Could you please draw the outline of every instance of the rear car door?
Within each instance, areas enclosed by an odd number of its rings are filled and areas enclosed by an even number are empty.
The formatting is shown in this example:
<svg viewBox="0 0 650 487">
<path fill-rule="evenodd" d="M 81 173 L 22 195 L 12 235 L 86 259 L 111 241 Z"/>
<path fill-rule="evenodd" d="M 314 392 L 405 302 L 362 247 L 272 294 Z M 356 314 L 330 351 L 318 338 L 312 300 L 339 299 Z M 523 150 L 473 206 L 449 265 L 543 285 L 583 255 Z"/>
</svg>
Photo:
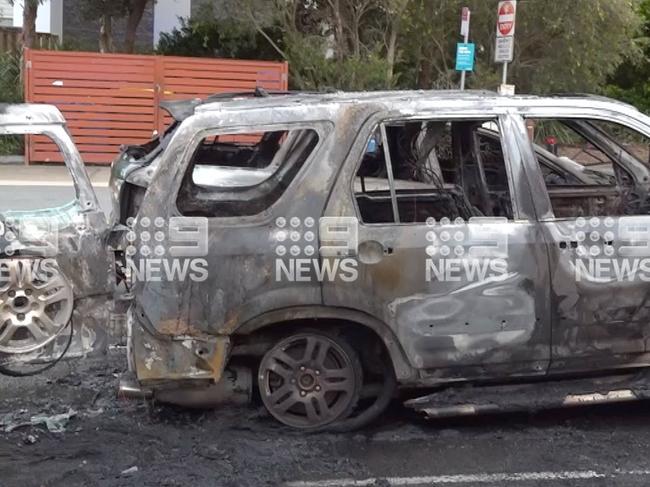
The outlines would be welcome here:
<svg viewBox="0 0 650 487">
<path fill-rule="evenodd" d="M 0 199 L 0 363 L 7 367 L 26 362 L 49 362 L 65 353 L 79 355 L 103 348 L 106 343 L 110 318 L 109 296 L 113 288 L 113 268 L 107 244 L 109 230 L 106 218 L 101 209 L 80 155 L 70 137 L 61 114 L 55 107 L 42 105 L 3 105 L 0 110 L 0 133 L 3 148 L 21 149 L 27 136 L 35 142 L 51 148 L 53 158 L 60 155 L 66 165 L 45 169 L 5 166 Z M 45 172 L 56 176 L 37 177 Z"/>
<path fill-rule="evenodd" d="M 130 244 L 125 251 L 133 283 L 134 309 L 142 326 L 133 326 L 136 365 L 139 380 L 158 380 L 187 374 L 187 365 L 179 356 L 191 354 L 192 378 L 219 378 L 231 334 L 243 323 L 269 311 L 298 306 L 317 306 L 321 304 L 320 282 L 303 279 L 294 261 L 315 259 L 313 245 L 316 218 L 321 215 L 326 193 L 321 186 L 333 169 L 325 165 L 314 164 L 317 154 L 334 143 L 328 136 L 333 129 L 330 122 L 298 122 L 290 112 L 285 123 L 281 122 L 280 112 L 241 110 L 227 114 L 211 113 L 186 119 L 170 142 L 127 238 Z M 179 352 L 166 341 L 168 337 L 181 343 Z M 161 343 L 151 362 L 147 362 L 151 350 L 158 346 L 150 343 Z"/>
<path fill-rule="evenodd" d="M 526 110 L 526 121 L 533 144 L 524 149 L 532 159 L 534 152 L 530 149 L 546 143 L 556 156 L 558 164 L 576 175 L 570 182 L 559 180 L 537 166 L 531 176 L 534 184 L 546 189 L 546 194 L 536 200 L 544 236 L 548 245 L 551 274 L 553 323 L 552 368 L 561 371 L 575 371 L 648 364 L 647 343 L 650 334 L 649 275 L 650 265 L 650 167 L 648 163 L 648 145 L 650 141 L 650 120 L 641 114 L 637 116 L 605 110 L 559 108 L 551 110 Z"/>
<path fill-rule="evenodd" d="M 548 278 L 546 252 L 538 229 L 518 147 L 511 136 L 512 123 L 508 115 L 453 111 L 447 117 L 441 109 L 431 116 L 372 120 L 365 126 L 344 167 L 326 209 L 325 217 L 330 219 L 320 233 L 322 259 L 355 271 L 340 274 L 340 278 L 323 284 L 324 304 L 360 310 L 387 324 L 413 366 L 431 380 L 502 375 L 530 375 L 546 373 L 550 355 L 550 323 L 548 319 Z M 482 137 L 487 129 L 491 137 Z"/>
</svg>

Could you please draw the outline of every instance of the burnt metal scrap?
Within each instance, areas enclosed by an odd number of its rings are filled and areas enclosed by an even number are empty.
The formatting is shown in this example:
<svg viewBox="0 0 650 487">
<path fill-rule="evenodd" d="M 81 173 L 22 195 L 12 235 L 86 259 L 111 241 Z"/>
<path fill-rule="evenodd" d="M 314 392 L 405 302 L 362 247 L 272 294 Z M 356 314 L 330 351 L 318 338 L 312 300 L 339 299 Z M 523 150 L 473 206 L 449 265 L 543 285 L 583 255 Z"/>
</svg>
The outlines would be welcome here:
<svg viewBox="0 0 650 487">
<path fill-rule="evenodd" d="M 649 140 L 650 119 L 628 105 L 593 97 L 502 97 L 486 92 L 380 92 L 225 97 L 170 105 L 175 120 L 166 132 L 145 145 L 127 147 L 114 163 L 111 178 L 113 213 L 109 220 L 102 215 L 80 159 L 56 109 L 33 106 L 5 107 L 0 114 L 0 133 L 48 134 L 60 146 L 75 183 L 77 201 L 68 207 L 29 213 L 3 212 L 5 258 L 11 277 L 35 263 L 52 258 L 54 272 L 34 272 L 32 280 L 13 277 L 0 291 L 0 352 L 4 360 L 27 361 L 60 355 L 68 323 L 74 331 L 70 352 L 88 354 L 125 335 L 132 379 L 123 389 L 133 395 L 139 389 L 170 402 L 218 402 L 235 391 L 249 397 L 252 383 L 241 370 L 253 365 L 263 402 L 275 417 L 289 425 L 310 429 L 363 423 L 381 413 L 397 386 L 437 386 L 490 379 L 541 378 L 648 365 L 648 280 L 630 272 L 623 277 L 578 276 L 586 258 L 607 254 L 619 264 L 631 243 L 643 241 L 643 225 L 650 227 L 647 204 L 650 181 L 648 165 L 595 122 L 621 125 Z M 574 159 L 529 137 L 550 119 L 585 144 Z M 29 231 L 39 217 L 50 225 L 44 233 Z M 39 311 L 40 289 L 50 289 L 43 299 L 58 300 Z M 613 400 L 622 396 L 604 391 L 599 399 Z"/>
</svg>

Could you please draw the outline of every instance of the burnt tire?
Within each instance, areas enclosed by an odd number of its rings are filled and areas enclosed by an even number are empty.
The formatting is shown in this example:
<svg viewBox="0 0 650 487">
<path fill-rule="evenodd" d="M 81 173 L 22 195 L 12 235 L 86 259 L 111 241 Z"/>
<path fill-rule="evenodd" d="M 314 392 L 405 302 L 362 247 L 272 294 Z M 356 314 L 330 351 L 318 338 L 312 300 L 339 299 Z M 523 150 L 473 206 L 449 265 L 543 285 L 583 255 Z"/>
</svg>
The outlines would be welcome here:
<svg viewBox="0 0 650 487">
<path fill-rule="evenodd" d="M 309 331 L 291 335 L 279 341 L 264 356 L 259 366 L 258 383 L 261 398 L 268 412 L 280 422 L 291 427 L 304 430 L 318 430 L 346 419 L 353 411 L 358 401 L 363 384 L 363 369 L 357 353 L 343 338 L 320 332 Z"/>
</svg>

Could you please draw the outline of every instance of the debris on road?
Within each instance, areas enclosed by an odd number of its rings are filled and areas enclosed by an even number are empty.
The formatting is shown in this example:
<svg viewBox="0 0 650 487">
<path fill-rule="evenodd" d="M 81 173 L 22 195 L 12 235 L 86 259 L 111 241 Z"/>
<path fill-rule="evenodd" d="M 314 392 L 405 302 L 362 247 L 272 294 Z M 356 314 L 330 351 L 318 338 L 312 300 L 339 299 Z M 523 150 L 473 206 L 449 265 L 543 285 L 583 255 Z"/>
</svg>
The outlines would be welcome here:
<svg viewBox="0 0 650 487">
<path fill-rule="evenodd" d="M 9 433 L 17 429 L 30 426 L 35 426 L 44 425 L 50 433 L 61 433 L 65 432 L 66 427 L 71 418 L 75 417 L 78 412 L 70 408 L 67 413 L 58 414 L 49 416 L 43 415 L 32 416 L 28 421 L 21 421 L 18 419 L 20 413 L 24 413 L 26 411 L 19 411 L 18 414 L 6 414 L 0 422 L 0 430 Z"/>
<path fill-rule="evenodd" d="M 137 473 L 139 470 L 137 466 L 133 466 L 123 471 L 122 470 L 121 475 L 126 476 L 130 475 L 134 473 Z"/>
<path fill-rule="evenodd" d="M 30 435 L 28 435 L 24 438 L 23 443 L 27 445 L 31 445 L 35 444 L 38 440 L 38 436 Z"/>
<path fill-rule="evenodd" d="M 50 416 L 33 416 L 31 419 L 31 425 L 35 426 L 44 424 L 50 433 L 61 433 L 65 432 L 66 427 L 71 418 L 75 417 L 77 413 L 74 409 L 69 409 L 67 413 Z"/>
</svg>

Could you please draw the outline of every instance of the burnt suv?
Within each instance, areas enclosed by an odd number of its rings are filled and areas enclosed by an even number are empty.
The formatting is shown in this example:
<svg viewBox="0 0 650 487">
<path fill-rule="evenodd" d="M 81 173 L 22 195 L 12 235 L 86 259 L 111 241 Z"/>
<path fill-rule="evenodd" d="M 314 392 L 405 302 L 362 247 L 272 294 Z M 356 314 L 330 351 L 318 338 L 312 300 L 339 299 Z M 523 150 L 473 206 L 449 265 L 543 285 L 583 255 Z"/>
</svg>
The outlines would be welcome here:
<svg viewBox="0 0 650 487">
<path fill-rule="evenodd" d="M 505 97 L 486 92 L 379 92 L 373 93 L 294 94 L 258 97 L 242 96 L 182 104 L 170 130 L 147 145 L 126 148 L 113 167 L 114 213 L 105 243 L 117 271 L 110 276 L 125 293 L 129 364 L 134 377 L 123 384 L 123 392 L 152 394 L 162 400 L 191 405 L 215 404 L 237 397 L 248 400 L 255 388 L 270 414 L 286 425 L 308 429 L 357 427 L 379 415 L 399 389 L 432 388 L 427 395 L 407 401 L 407 405 L 433 416 L 511 409 L 523 406 L 555 406 L 645 398 L 650 332 L 648 299 L 650 275 L 650 168 L 648 150 L 650 119 L 628 105 L 597 97 Z"/>
</svg>

